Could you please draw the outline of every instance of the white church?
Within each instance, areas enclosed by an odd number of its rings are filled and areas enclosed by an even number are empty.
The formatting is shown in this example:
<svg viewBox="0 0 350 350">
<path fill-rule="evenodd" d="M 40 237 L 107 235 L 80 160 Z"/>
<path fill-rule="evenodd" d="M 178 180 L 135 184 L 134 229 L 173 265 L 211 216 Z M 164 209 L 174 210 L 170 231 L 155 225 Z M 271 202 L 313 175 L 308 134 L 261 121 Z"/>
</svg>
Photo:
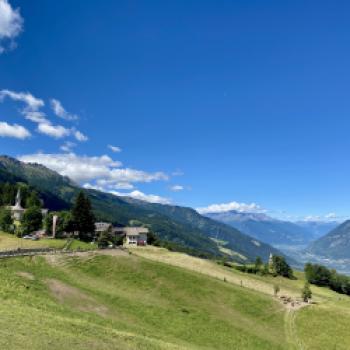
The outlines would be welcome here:
<svg viewBox="0 0 350 350">
<path fill-rule="evenodd" d="M 10 206 L 9 208 L 12 214 L 13 219 L 20 221 L 21 220 L 26 209 L 21 206 L 21 193 L 19 188 L 16 197 L 16 201 L 14 206 Z M 43 216 L 47 215 L 48 211 L 48 209 L 41 209 L 42 214 Z"/>
</svg>

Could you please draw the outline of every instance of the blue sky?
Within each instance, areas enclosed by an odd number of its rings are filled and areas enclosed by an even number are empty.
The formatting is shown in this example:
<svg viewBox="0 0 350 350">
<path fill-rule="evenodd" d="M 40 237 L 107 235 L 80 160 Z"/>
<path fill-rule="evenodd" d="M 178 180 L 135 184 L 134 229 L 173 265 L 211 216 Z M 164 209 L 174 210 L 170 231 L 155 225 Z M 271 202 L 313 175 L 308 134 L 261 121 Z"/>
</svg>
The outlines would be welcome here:
<svg viewBox="0 0 350 350">
<path fill-rule="evenodd" d="M 272 216 L 298 218 L 312 215 L 323 217 L 334 212 L 340 219 L 350 214 L 350 165 L 348 161 L 350 118 L 349 82 L 350 78 L 349 3 L 345 1 L 138 1 L 37 1 L 0 0 L 0 152 L 27 160 L 36 160 L 73 177 L 80 183 L 149 200 L 175 203 L 197 208 L 217 204 L 216 209 L 265 210 Z M 120 152 L 112 151 L 107 145 L 118 147 Z"/>
</svg>

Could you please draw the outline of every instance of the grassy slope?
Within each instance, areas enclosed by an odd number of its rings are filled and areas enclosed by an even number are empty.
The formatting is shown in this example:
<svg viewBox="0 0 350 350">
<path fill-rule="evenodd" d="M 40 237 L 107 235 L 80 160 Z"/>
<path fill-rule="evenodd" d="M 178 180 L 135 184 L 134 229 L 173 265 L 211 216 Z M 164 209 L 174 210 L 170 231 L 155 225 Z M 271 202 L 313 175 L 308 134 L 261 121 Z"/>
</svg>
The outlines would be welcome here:
<svg viewBox="0 0 350 350">
<path fill-rule="evenodd" d="M 348 331 L 348 327 L 350 323 L 350 297 L 338 294 L 326 288 L 311 286 L 314 301 L 318 304 L 303 308 L 294 312 L 285 312 L 284 322 L 285 344 L 289 341 L 291 343 L 283 348 L 298 349 L 339 349 L 350 350 L 350 335 Z M 221 280 L 225 278 L 230 283 L 241 285 L 240 284 L 242 280 L 244 293 L 247 289 L 254 290 L 272 296 L 274 284 L 278 284 L 281 288 L 280 294 L 284 294 L 294 297 L 300 296 L 300 292 L 304 284 L 304 274 L 300 272 L 296 272 L 297 280 L 290 280 L 282 278 L 264 277 L 243 273 L 217 265 L 213 262 L 199 259 L 182 254 L 176 253 L 171 253 L 163 249 L 141 249 L 133 250 L 134 254 L 156 261 L 184 268 L 217 278 Z"/>
<path fill-rule="evenodd" d="M 134 249 L 131 255 L 121 253 L 115 256 L 90 254 L 85 256 L 41 257 L 0 260 L 0 333 L 0 349 L 23 349 L 23 344 L 30 349 L 172 349 L 288 349 L 286 340 L 290 340 L 290 349 L 298 349 L 298 344 L 302 343 L 305 349 L 350 349 L 350 336 L 347 326 L 350 320 L 350 303 L 348 297 L 343 296 L 339 302 L 338 295 L 326 289 L 312 287 L 318 305 L 305 308 L 294 314 L 286 313 L 284 307 L 271 296 L 276 279 L 259 277 L 240 273 L 208 261 L 201 260 L 178 253 L 170 253 L 163 249 Z M 298 281 L 277 279 L 284 293 L 298 295 L 303 282 L 301 273 Z M 63 292 L 54 297 L 47 283 L 52 280 L 61 282 Z M 241 279 L 244 287 L 240 287 Z M 222 281 L 225 276 L 227 283 Z"/>
<path fill-rule="evenodd" d="M 64 239 L 41 239 L 37 241 L 27 240 L 18 238 L 14 235 L 4 233 L 0 231 L 0 250 L 8 250 L 20 248 L 53 248 L 60 249 L 64 247 L 67 241 Z M 96 248 L 96 245 L 92 245 L 87 243 L 76 240 L 74 240 L 69 249 L 75 250 L 79 248 L 82 249 L 92 249 Z"/>
</svg>

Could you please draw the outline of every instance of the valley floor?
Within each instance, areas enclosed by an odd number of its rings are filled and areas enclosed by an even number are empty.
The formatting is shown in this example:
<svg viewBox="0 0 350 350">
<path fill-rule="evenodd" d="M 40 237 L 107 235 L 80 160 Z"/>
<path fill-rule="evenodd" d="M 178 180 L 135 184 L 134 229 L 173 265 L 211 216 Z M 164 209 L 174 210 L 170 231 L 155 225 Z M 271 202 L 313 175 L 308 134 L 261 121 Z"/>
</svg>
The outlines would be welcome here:
<svg viewBox="0 0 350 350">
<path fill-rule="evenodd" d="M 339 295 L 326 289 L 312 287 L 316 304 L 295 310 L 287 307 L 273 296 L 273 285 L 277 283 L 281 288 L 281 294 L 298 297 L 304 281 L 302 273 L 298 273 L 298 280 L 292 281 L 284 279 L 249 275 L 203 260 L 157 248 L 133 248 L 130 253 L 117 250 L 85 253 L 68 256 L 56 256 L 4 259 L 0 261 L 0 349 L 7 349 L 138 349 L 345 349 L 350 349 L 350 335 L 347 328 L 350 323 L 350 302 L 348 297 Z"/>
</svg>

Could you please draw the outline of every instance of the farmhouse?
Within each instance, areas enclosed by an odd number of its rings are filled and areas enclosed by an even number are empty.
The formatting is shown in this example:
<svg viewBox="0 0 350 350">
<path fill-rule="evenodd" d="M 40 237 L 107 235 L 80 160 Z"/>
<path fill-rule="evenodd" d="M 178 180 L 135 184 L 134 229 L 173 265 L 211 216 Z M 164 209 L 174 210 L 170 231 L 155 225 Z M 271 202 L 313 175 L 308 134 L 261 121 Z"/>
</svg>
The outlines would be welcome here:
<svg viewBox="0 0 350 350">
<path fill-rule="evenodd" d="M 102 232 L 108 231 L 113 229 L 113 225 L 111 223 L 103 222 L 96 222 L 95 225 L 95 233 L 98 234 Z"/>
<path fill-rule="evenodd" d="M 117 234 L 125 235 L 126 240 L 125 243 L 126 245 L 143 246 L 147 245 L 147 234 L 149 233 L 149 229 L 148 228 L 140 227 L 124 227 L 120 228 L 113 228 L 115 229 L 113 231 Z"/>
</svg>

